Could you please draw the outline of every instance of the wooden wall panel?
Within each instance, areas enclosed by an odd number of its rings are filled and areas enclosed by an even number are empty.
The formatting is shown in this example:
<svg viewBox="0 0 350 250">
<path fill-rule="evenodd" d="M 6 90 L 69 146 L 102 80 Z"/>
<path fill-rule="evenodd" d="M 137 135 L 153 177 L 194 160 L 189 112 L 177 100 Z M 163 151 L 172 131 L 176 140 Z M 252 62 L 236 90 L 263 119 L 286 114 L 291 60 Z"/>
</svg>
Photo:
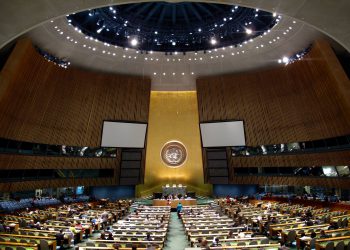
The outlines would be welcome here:
<svg viewBox="0 0 350 250">
<path fill-rule="evenodd" d="M 54 188 L 63 187 L 86 186 L 101 186 L 116 185 L 114 178 L 103 178 L 93 179 L 88 178 L 84 179 L 78 179 L 56 180 L 50 180 L 34 181 L 12 182 L 0 183 L 0 192 L 12 192 L 29 190 L 33 190 L 41 188 Z"/>
<path fill-rule="evenodd" d="M 293 155 L 258 156 L 246 157 L 232 157 L 229 164 L 231 168 L 242 167 L 294 167 L 317 166 L 335 166 L 348 165 L 350 162 L 350 151 L 348 150 L 346 151 L 340 151 L 320 153 L 312 153 Z"/>
<path fill-rule="evenodd" d="M 122 120 L 142 122 L 147 122 L 150 96 L 150 79 L 141 77 L 117 75 L 87 71 L 75 68 L 63 69 L 47 61 L 36 52 L 29 40 L 20 40 L 2 71 L 0 75 L 0 137 L 8 138 L 23 141 L 76 146 L 99 146 L 103 120 Z"/>
<path fill-rule="evenodd" d="M 271 185 L 276 185 L 299 186 L 311 186 L 320 187 L 320 186 L 327 187 L 349 189 L 349 178 L 329 178 L 323 177 L 325 178 L 309 177 L 290 177 L 268 176 L 251 176 L 236 176 L 231 179 L 229 184 L 248 184 Z"/>
<path fill-rule="evenodd" d="M 217 76 L 205 77 L 197 79 L 197 90 L 200 122 L 218 120 L 243 120 L 245 125 L 246 143 L 250 146 L 305 141 L 333 137 L 350 134 L 350 96 L 349 91 L 350 83 L 331 49 L 327 43 L 321 41 L 315 43 L 310 53 L 302 60 L 287 66 L 263 71 Z"/>
</svg>

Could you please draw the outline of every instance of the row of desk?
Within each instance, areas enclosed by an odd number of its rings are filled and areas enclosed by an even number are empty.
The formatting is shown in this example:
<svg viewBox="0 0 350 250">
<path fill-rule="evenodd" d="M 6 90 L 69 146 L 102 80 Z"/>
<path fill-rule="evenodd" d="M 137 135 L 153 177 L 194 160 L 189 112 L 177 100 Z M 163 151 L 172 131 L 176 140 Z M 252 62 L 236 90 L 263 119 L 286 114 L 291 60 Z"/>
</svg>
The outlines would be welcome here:
<svg viewBox="0 0 350 250">
<path fill-rule="evenodd" d="M 180 202 L 184 206 L 193 206 L 197 205 L 197 200 L 195 199 L 176 199 L 172 200 L 158 199 L 153 199 L 153 206 L 171 206 L 171 208 L 176 208 Z"/>
</svg>

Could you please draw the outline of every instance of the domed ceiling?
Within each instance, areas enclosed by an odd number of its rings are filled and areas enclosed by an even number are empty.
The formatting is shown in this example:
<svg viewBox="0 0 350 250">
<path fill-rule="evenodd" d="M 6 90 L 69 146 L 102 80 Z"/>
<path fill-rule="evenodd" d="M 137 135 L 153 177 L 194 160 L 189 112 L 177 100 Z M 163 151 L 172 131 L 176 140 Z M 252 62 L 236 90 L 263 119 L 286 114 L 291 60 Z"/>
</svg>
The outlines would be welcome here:
<svg viewBox="0 0 350 250">
<path fill-rule="evenodd" d="M 276 14 L 243 7 L 220 4 L 193 2 L 174 3 L 160 2 L 148 2 L 141 3 L 111 6 L 82 12 L 70 15 L 67 18 L 69 23 L 81 30 L 84 34 L 98 39 L 103 42 L 123 47 L 135 48 L 146 51 L 179 52 L 206 50 L 224 46 L 237 45 L 249 39 L 252 39 L 262 34 L 273 27 L 279 20 Z"/>
<path fill-rule="evenodd" d="M 305 49 L 316 39 L 322 37 L 320 32 L 298 20 L 275 13 L 270 13 L 257 9 L 250 9 L 235 5 L 229 5 L 193 2 L 174 3 L 156 2 L 146 2 L 144 3 L 117 5 L 84 11 L 57 18 L 41 25 L 28 33 L 35 46 L 52 55 L 70 62 L 70 67 L 79 67 L 106 72 L 144 76 L 152 78 L 152 90 L 194 90 L 196 77 L 248 71 L 274 67 L 284 67 L 283 60 L 297 54 Z"/>
</svg>

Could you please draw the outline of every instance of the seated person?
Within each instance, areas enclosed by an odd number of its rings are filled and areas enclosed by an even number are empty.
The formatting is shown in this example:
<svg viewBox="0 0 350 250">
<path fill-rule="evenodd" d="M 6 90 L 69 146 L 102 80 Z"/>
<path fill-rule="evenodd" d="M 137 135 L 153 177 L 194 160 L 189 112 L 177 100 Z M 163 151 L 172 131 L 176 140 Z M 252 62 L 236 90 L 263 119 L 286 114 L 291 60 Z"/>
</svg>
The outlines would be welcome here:
<svg viewBox="0 0 350 250">
<path fill-rule="evenodd" d="M 97 222 L 96 218 L 92 218 L 91 217 L 90 222 L 93 227 L 95 227 L 95 226 Z"/>
<path fill-rule="evenodd" d="M 150 220 L 149 215 L 147 213 L 145 220 L 144 218 L 144 222 L 149 222 Z"/>
<path fill-rule="evenodd" d="M 207 240 L 203 240 L 201 246 L 202 250 L 204 247 L 205 250 L 210 249 L 208 244 Z"/>
<path fill-rule="evenodd" d="M 31 228 L 36 228 L 36 226 L 34 222 L 34 220 L 30 220 L 29 224 L 28 222 L 28 227 Z"/>
<path fill-rule="evenodd" d="M 311 219 L 310 217 L 306 222 L 306 226 L 313 226 L 314 224 L 312 220 Z"/>
<path fill-rule="evenodd" d="M 316 233 L 314 232 L 312 232 L 311 235 L 310 248 L 312 249 L 316 249 Z"/>
<path fill-rule="evenodd" d="M 331 222 L 331 224 L 328 228 L 328 230 L 338 229 L 339 228 L 337 223 L 335 222 Z"/>
<path fill-rule="evenodd" d="M 233 238 L 234 238 L 233 232 L 234 231 L 230 230 L 227 237 L 228 239 Z"/>
<path fill-rule="evenodd" d="M 211 247 L 222 246 L 220 242 L 219 243 L 219 238 L 217 237 L 215 237 L 211 246 Z"/>
<path fill-rule="evenodd" d="M 196 226 L 194 224 L 190 224 L 189 229 L 196 229 Z"/>
<path fill-rule="evenodd" d="M 237 238 L 245 238 L 245 233 L 244 232 L 240 232 L 237 236 Z"/>
<path fill-rule="evenodd" d="M 114 240 L 114 238 L 112 232 L 109 232 L 107 239 L 108 240 Z"/>
<path fill-rule="evenodd" d="M 102 232 L 99 239 L 105 240 L 106 238 L 106 236 L 104 232 Z"/>
<path fill-rule="evenodd" d="M 78 233 L 77 232 L 77 231 L 73 224 L 70 224 L 69 230 L 74 234 Z"/>
<path fill-rule="evenodd" d="M 114 243 L 113 245 L 113 249 L 118 250 L 119 250 L 120 246 L 118 243 Z"/>
<path fill-rule="evenodd" d="M 70 229 L 66 229 L 64 234 L 67 235 L 68 239 L 68 244 L 69 246 L 74 245 L 74 234 L 71 230 L 70 232 Z"/>
<path fill-rule="evenodd" d="M 148 241 L 152 241 L 153 239 L 150 234 L 149 231 L 146 235 L 145 239 L 143 240 Z"/>
<path fill-rule="evenodd" d="M 330 238 L 330 235 L 327 235 L 324 230 L 321 230 L 320 233 L 320 237 L 318 238 Z"/>
<path fill-rule="evenodd" d="M 56 237 L 57 245 L 58 246 L 61 248 L 59 249 L 63 249 L 64 235 L 62 229 L 54 236 Z"/>
<path fill-rule="evenodd" d="M 0 232 L 5 232 L 6 230 L 5 229 L 4 222 L 2 221 L 0 221 Z"/>
<path fill-rule="evenodd" d="M 300 248 L 303 249 L 306 247 L 306 242 L 302 239 L 304 239 L 306 235 L 305 232 L 302 232 L 300 236 Z"/>
<path fill-rule="evenodd" d="M 197 239 L 197 243 L 194 243 L 194 247 L 201 247 L 203 239 L 200 237 L 198 238 Z"/>
</svg>

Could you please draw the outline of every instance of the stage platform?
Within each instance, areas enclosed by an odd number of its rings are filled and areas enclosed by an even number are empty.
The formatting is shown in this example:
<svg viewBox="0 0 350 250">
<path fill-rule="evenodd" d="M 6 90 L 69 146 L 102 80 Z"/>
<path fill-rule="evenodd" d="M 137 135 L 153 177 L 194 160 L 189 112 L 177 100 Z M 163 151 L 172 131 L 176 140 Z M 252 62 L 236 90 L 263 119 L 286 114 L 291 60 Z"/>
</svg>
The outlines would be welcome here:
<svg viewBox="0 0 350 250">
<path fill-rule="evenodd" d="M 171 206 L 171 208 L 176 208 L 180 201 L 183 206 L 193 206 L 197 205 L 197 200 L 195 199 L 176 199 L 172 200 L 158 199 L 153 199 L 153 206 Z"/>
</svg>

